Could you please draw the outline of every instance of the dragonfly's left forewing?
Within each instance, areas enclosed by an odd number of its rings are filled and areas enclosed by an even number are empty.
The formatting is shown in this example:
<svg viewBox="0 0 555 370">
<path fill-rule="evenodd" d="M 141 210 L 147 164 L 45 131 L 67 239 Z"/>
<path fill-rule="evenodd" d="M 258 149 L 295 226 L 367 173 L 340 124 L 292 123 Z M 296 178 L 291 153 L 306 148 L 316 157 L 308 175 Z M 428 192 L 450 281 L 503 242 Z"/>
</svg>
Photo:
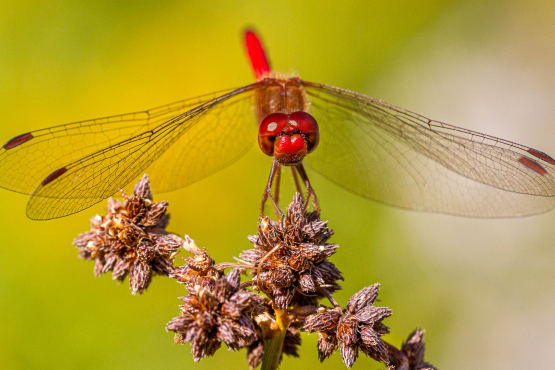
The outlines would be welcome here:
<svg viewBox="0 0 555 370">
<path fill-rule="evenodd" d="M 333 181 L 356 193 L 381 202 L 405 208 L 477 217 L 512 217 L 544 212 L 555 207 L 555 161 L 546 154 L 525 146 L 432 120 L 364 95 L 333 87 L 302 81 L 311 100 L 312 112 L 320 123 L 322 133 L 320 147 L 306 159 L 308 165 Z"/>
</svg>

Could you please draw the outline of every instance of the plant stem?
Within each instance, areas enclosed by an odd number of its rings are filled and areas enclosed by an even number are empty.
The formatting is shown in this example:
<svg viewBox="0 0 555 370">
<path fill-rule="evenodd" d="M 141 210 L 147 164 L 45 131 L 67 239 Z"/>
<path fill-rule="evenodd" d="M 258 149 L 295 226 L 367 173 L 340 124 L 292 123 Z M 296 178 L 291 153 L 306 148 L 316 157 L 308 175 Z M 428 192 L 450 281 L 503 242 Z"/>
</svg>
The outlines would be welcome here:
<svg viewBox="0 0 555 370">
<path fill-rule="evenodd" d="M 400 350 L 391 344 L 387 342 L 384 341 L 387 347 L 389 353 L 395 358 L 397 362 L 395 365 L 395 369 L 400 370 L 409 370 L 409 362 L 407 356 Z"/>
<path fill-rule="evenodd" d="M 262 361 L 261 370 L 275 370 L 278 368 L 283 346 L 285 336 L 291 320 L 287 311 L 274 308 L 276 316 L 276 321 L 273 330 L 275 330 L 275 334 L 270 338 L 266 339 L 264 345 L 264 353 Z"/>
<path fill-rule="evenodd" d="M 318 289 L 324 294 L 325 294 L 328 299 L 332 304 L 337 311 L 341 314 L 343 314 L 343 312 L 340 306 L 337 302 L 333 297 L 331 293 L 324 287 L 320 286 Z"/>
</svg>

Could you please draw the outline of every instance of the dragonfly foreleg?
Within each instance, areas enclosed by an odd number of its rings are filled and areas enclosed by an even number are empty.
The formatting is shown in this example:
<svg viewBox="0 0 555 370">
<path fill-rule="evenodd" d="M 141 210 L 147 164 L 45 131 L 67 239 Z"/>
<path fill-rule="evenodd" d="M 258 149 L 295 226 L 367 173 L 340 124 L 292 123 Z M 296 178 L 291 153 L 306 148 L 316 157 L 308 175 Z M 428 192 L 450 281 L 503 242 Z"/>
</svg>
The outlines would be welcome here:
<svg viewBox="0 0 555 370">
<path fill-rule="evenodd" d="M 281 168 L 281 166 L 274 158 L 269 178 L 263 194 L 261 206 L 261 217 L 264 217 L 264 213 L 265 203 L 269 197 L 273 204 L 277 219 L 283 218 L 284 214 L 279 208 L 277 201 L 271 194 L 271 187 L 275 177 L 276 181 L 275 187 L 275 192 L 277 199 L 279 196 L 279 191 Z"/>
<path fill-rule="evenodd" d="M 314 200 L 315 209 L 318 215 L 320 215 L 320 209 L 318 201 L 315 193 L 314 190 L 311 185 L 303 165 L 300 162 L 296 167 L 297 170 L 307 189 L 307 197 L 306 202 L 304 207 L 305 211 L 308 207 L 310 200 L 311 196 L 312 198 L 313 196 Z"/>
</svg>

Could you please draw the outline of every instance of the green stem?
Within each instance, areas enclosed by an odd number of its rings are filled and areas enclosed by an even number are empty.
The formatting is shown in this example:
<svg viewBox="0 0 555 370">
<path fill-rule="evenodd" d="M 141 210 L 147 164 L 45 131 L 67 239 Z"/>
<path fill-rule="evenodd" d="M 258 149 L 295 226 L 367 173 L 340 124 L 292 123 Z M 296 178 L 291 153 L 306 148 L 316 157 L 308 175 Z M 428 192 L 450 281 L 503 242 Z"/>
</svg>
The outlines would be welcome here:
<svg viewBox="0 0 555 370">
<path fill-rule="evenodd" d="M 276 315 L 276 321 L 273 329 L 275 333 L 272 337 L 265 340 L 264 347 L 264 353 L 262 361 L 261 370 L 275 370 L 278 368 L 283 346 L 284 340 L 290 321 L 286 311 L 274 308 Z"/>
</svg>

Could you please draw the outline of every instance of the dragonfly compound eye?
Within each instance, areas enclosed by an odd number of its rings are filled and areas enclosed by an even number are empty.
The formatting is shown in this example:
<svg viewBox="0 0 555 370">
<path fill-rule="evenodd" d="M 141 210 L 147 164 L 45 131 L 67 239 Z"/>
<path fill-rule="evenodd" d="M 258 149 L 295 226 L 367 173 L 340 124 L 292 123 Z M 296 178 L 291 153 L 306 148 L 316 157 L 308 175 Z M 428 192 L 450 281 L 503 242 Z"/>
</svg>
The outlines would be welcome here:
<svg viewBox="0 0 555 370">
<path fill-rule="evenodd" d="M 313 116 L 308 113 L 301 111 L 292 113 L 289 117 L 289 123 L 294 126 L 305 136 L 307 143 L 307 152 L 310 153 L 314 151 L 319 144 L 320 134 L 319 128 L 317 123 Z"/>
<path fill-rule="evenodd" d="M 267 116 L 261 123 L 259 127 L 259 131 L 258 138 L 259 146 L 264 153 L 269 156 L 274 156 L 274 144 L 277 138 L 280 134 L 283 129 L 289 121 L 288 115 L 281 113 L 275 113 Z"/>
</svg>

